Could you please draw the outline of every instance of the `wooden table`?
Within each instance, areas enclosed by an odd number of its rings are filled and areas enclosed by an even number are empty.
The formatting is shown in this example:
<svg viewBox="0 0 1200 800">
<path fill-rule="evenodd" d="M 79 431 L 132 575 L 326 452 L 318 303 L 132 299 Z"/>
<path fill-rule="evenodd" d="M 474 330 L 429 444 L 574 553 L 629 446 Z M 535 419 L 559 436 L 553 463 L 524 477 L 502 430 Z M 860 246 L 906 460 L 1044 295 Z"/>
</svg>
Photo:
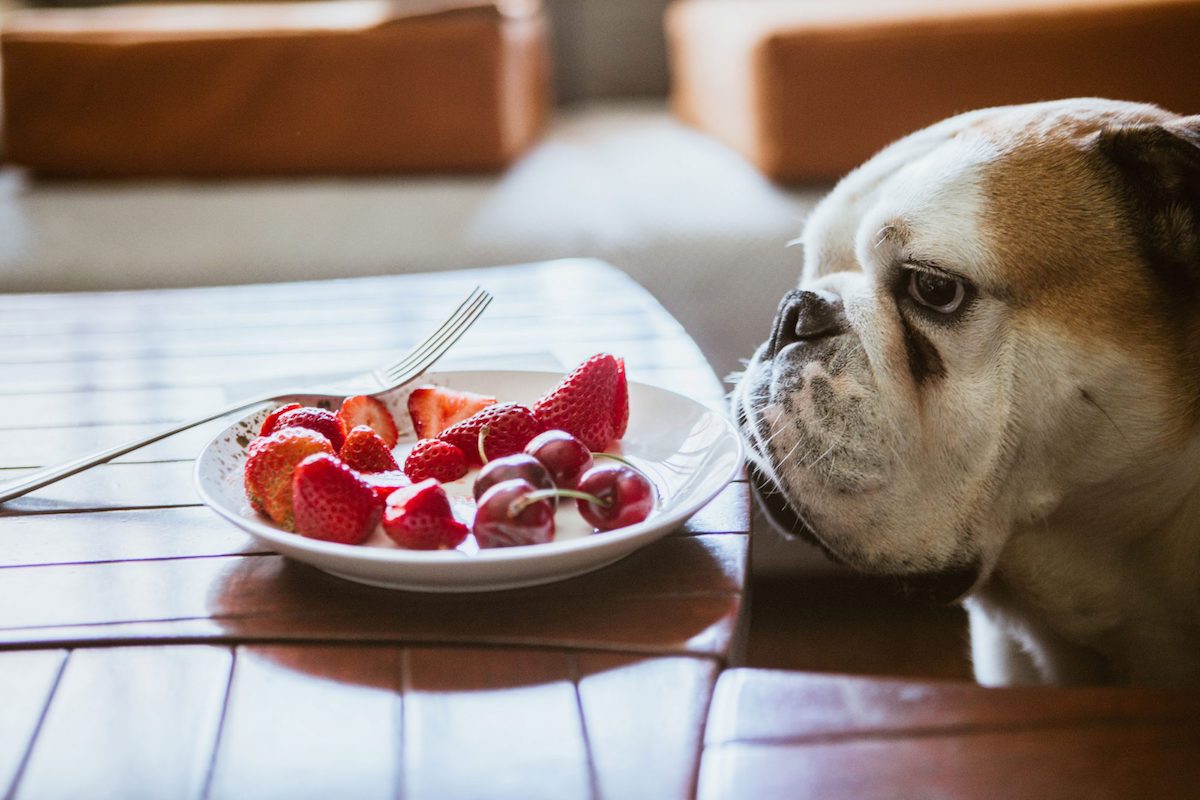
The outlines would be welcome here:
<svg viewBox="0 0 1200 800">
<path fill-rule="evenodd" d="M 545 587 L 475 595 L 426 595 L 374 589 L 336 579 L 263 550 L 198 502 L 191 483 L 192 461 L 222 421 L 184 433 L 0 508 L 0 795 L 17 798 L 368 797 L 688 797 L 694 793 L 704 719 L 717 673 L 737 652 L 744 606 L 749 527 L 747 486 L 735 482 L 682 530 L 599 572 Z M 496 269 L 299 284 L 100 294 L 0 296 L 0 480 L 125 439 L 262 387 L 366 371 L 419 338 L 477 281 L 497 296 L 488 312 L 440 367 L 571 366 L 599 349 L 625 356 L 632 379 L 663 385 L 719 407 L 723 390 L 691 339 L 651 296 L 615 269 L 594 261 L 563 261 Z"/>
<path fill-rule="evenodd" d="M 1194 800 L 1200 796 L 1200 691 L 1142 687 L 1034 687 L 982 688 L 969 683 L 885 679 L 739 668 L 724 670 L 716 686 L 707 721 L 698 792 L 699 800 L 750 798 L 757 800 L 894 800 L 898 798 L 961 798 L 965 800 L 1132 800 Z"/>
</svg>

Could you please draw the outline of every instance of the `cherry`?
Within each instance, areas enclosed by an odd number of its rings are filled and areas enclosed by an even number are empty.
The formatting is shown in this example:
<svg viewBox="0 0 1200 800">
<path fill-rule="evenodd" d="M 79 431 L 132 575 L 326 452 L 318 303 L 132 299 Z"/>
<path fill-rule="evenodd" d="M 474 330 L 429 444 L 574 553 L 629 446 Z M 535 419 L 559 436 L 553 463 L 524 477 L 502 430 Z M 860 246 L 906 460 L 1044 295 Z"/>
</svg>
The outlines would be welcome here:
<svg viewBox="0 0 1200 800">
<path fill-rule="evenodd" d="M 514 454 L 489 461 L 482 469 L 476 478 L 473 487 L 474 498 L 479 501 L 483 494 L 493 486 L 502 482 L 518 479 L 526 480 L 536 489 L 553 489 L 555 484 L 548 469 L 538 460 L 530 455 Z"/>
<path fill-rule="evenodd" d="M 645 520 L 653 508 L 655 496 L 652 484 L 642 473 L 624 464 L 605 464 L 591 468 L 580 478 L 577 489 L 581 494 L 592 495 L 591 499 L 578 498 L 577 503 L 580 513 L 588 523 L 601 530 L 610 530 L 628 526 Z"/>
<path fill-rule="evenodd" d="M 563 488 L 575 488 L 582 474 L 593 466 L 593 455 L 584 444 L 568 432 L 560 430 L 551 430 L 542 433 L 535 437 L 526 445 L 524 452 L 538 461 L 547 469 L 554 484 Z"/>
<path fill-rule="evenodd" d="M 497 483 L 487 490 L 478 501 L 475 518 L 472 529 L 479 547 L 490 548 L 546 543 L 552 540 L 555 534 L 554 511 L 549 499 L 532 497 L 537 488 L 525 479 L 514 479 Z"/>
</svg>

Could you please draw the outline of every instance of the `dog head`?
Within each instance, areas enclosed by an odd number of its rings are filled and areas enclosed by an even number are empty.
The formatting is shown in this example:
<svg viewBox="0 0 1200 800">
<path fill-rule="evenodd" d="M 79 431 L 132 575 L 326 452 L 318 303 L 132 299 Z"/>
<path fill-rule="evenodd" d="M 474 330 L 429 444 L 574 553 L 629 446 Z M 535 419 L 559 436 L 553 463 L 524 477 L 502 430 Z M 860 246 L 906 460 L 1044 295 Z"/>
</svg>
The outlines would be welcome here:
<svg viewBox="0 0 1200 800">
<path fill-rule="evenodd" d="M 1181 118 L 1150 106 L 1099 100 L 1075 100 L 982 110 L 953 118 L 894 143 L 844 179 L 815 209 L 803 230 L 804 264 L 799 287 L 782 299 L 770 338 L 756 351 L 733 395 L 733 405 L 765 503 L 788 527 L 805 526 L 834 557 L 862 570 L 903 575 L 954 575 L 958 594 L 991 572 L 1013 527 L 1036 523 L 1063 505 L 1130 489 L 1195 440 L 1200 403 L 1200 117 Z"/>
</svg>

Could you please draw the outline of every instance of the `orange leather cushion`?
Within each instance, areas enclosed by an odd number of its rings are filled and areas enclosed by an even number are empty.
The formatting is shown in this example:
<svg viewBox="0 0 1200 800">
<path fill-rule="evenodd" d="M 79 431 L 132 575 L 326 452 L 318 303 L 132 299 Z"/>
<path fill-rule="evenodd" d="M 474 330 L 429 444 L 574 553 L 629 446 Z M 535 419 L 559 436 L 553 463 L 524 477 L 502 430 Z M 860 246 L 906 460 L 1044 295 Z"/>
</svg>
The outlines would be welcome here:
<svg viewBox="0 0 1200 800">
<path fill-rule="evenodd" d="M 338 0 L 334 2 L 214 6 L 132 6 L 84 10 L 31 10 L 12 14 L 0 40 L 5 108 L 5 147 L 8 160 L 44 173 L 68 176 L 223 176 L 494 169 L 502 166 L 534 141 L 548 111 L 546 23 L 534 4 L 507 4 L 504 10 L 482 0 L 432 0 L 404 5 L 374 0 Z"/>
<path fill-rule="evenodd" d="M 1200 3 L 1195 0 L 860 0 L 838 3 L 823 0 L 679 0 L 668 10 L 667 25 L 673 75 L 673 107 L 679 116 L 732 145 L 772 177 L 789 182 L 837 178 L 893 140 L 950 115 L 974 108 L 1077 96 L 1099 96 L 1156 103 L 1180 113 L 1200 113 Z"/>
</svg>

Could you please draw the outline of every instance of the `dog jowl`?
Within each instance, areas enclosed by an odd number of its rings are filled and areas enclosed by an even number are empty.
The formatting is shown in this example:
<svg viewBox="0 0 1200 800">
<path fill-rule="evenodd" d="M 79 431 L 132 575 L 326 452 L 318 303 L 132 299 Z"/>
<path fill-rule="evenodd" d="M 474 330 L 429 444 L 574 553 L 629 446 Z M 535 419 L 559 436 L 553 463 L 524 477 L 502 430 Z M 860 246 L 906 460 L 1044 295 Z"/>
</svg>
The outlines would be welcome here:
<svg viewBox="0 0 1200 800">
<path fill-rule="evenodd" d="M 797 289 L 782 298 L 770 335 L 751 360 L 731 399 L 764 507 L 783 528 L 814 538 L 832 557 L 860 570 L 936 580 L 938 599 L 962 596 L 970 612 L 976 676 L 984 683 L 1113 681 L 1176 684 L 1200 684 L 1200 122 L 1149 106 L 1098 100 L 1074 100 L 982 110 L 956 117 L 898 141 L 846 177 L 816 208 L 803 231 L 804 261 Z"/>
</svg>

